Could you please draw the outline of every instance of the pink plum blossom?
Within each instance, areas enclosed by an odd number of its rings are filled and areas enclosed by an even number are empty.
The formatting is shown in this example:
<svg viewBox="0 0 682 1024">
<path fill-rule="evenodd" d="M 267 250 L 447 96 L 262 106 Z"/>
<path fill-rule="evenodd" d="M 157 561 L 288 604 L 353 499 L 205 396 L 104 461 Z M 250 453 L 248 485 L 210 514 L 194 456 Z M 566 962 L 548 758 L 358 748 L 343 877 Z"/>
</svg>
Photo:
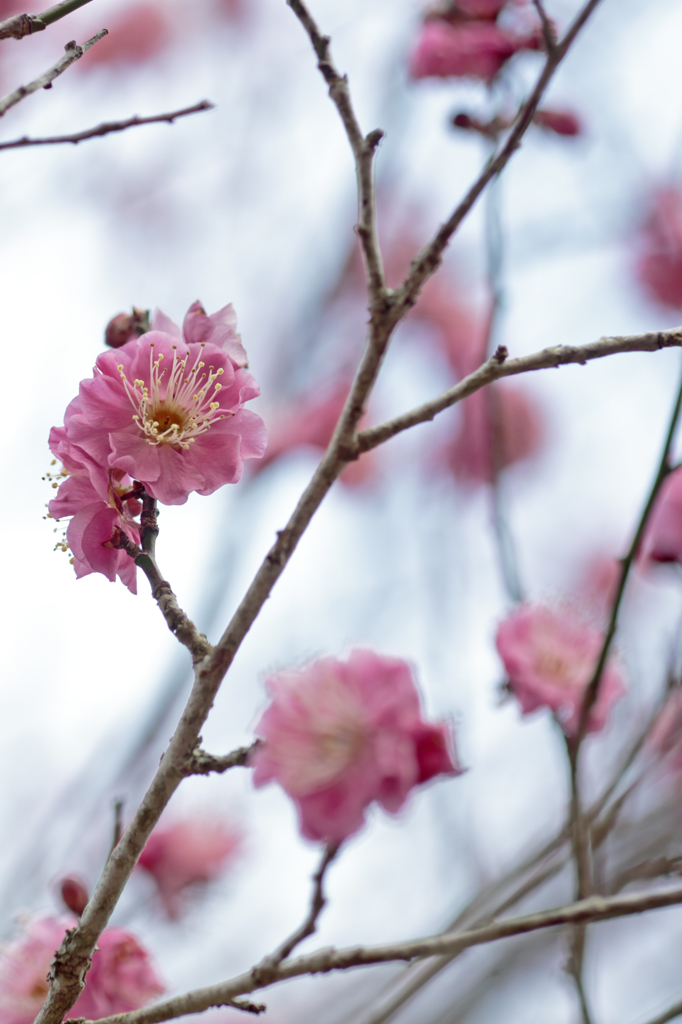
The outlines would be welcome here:
<svg viewBox="0 0 682 1024">
<path fill-rule="evenodd" d="M 70 407 L 60 448 L 85 454 L 95 468 L 92 474 L 94 487 L 103 470 L 117 470 L 142 483 L 149 495 L 167 504 L 183 504 L 192 490 L 207 496 L 224 484 L 240 480 L 243 459 L 261 457 L 267 440 L 262 419 L 242 406 L 260 393 L 254 378 L 244 368 L 245 354 L 234 326 L 234 314 L 229 306 L 210 317 L 195 302 L 185 320 L 184 333 L 162 313 L 156 314 L 150 331 L 98 356 L 94 377 L 81 382 L 78 401 Z"/>
<path fill-rule="evenodd" d="M 485 391 L 479 391 L 464 401 L 459 429 L 441 455 L 455 478 L 471 483 L 490 483 L 498 472 L 512 465 L 526 460 L 537 453 L 543 441 L 543 425 L 539 412 L 531 399 L 513 387 L 499 385 L 489 394 Z"/>
<path fill-rule="evenodd" d="M 72 554 L 77 579 L 97 571 L 113 582 L 119 577 L 132 593 L 136 593 L 136 567 L 134 561 L 124 550 L 110 546 L 116 531 L 123 531 L 133 543 L 140 544 L 140 533 L 133 517 L 139 513 L 141 503 L 135 498 L 127 498 L 132 482 L 121 470 L 112 470 L 100 465 L 81 448 L 69 440 L 68 432 L 75 422 L 83 419 L 79 399 L 75 399 L 67 409 L 64 427 L 51 429 L 49 441 L 51 450 L 64 466 L 64 478 L 55 497 L 48 504 L 49 515 L 57 521 L 66 516 L 71 517 L 66 533 L 66 542 Z"/>
<path fill-rule="evenodd" d="M 520 703 L 523 714 L 528 714 L 541 707 L 549 707 L 566 734 L 572 737 L 578 728 L 583 697 L 595 669 L 604 640 L 603 633 L 588 626 L 568 607 L 554 610 L 544 605 L 524 605 L 514 610 L 499 626 L 497 634 L 497 647 L 508 675 L 508 685 Z M 601 679 L 598 696 L 587 720 L 587 731 L 594 732 L 604 728 L 608 714 L 614 702 L 626 691 L 619 670 L 611 658 L 606 665 Z"/>
<path fill-rule="evenodd" d="M 138 866 L 154 878 L 163 907 L 170 919 L 178 919 L 183 908 L 183 898 L 190 887 L 207 883 L 218 877 L 229 861 L 238 851 L 242 837 L 241 832 L 223 821 L 195 816 L 157 827 L 150 837 L 139 859 Z"/>
<path fill-rule="evenodd" d="M 663 305 L 678 310 L 682 308 L 682 193 L 675 187 L 658 188 L 652 197 L 648 214 L 640 230 L 638 258 L 636 264 L 636 273 L 641 283 L 652 298 Z"/>
<path fill-rule="evenodd" d="M 642 547 L 642 559 L 663 563 L 677 562 L 682 565 L 682 468 L 678 468 L 668 476 L 662 487 L 649 520 Z"/>
<path fill-rule="evenodd" d="M 140 1008 L 164 991 L 147 953 L 132 935 L 118 928 L 109 928 L 100 936 L 83 992 L 68 1015 L 74 1017 L 99 1018 Z M 0 950 L 0 1024 L 31 1024 L 43 1003 L 48 991 L 47 975 L 54 955 L 68 929 L 75 926 L 76 919 L 43 918 L 26 922 L 22 935 Z"/>
<path fill-rule="evenodd" d="M 471 77 L 490 82 L 514 53 L 530 45 L 530 40 L 512 34 L 490 21 L 463 21 L 454 25 L 439 19 L 427 19 L 423 25 L 417 44 L 410 61 L 410 74 L 413 79 L 429 77 Z"/>
<path fill-rule="evenodd" d="M 309 839 L 338 843 L 359 830 L 364 822 L 366 809 L 374 800 L 394 815 L 402 807 L 411 789 L 439 774 L 457 774 L 461 771 L 453 751 L 451 732 L 445 723 L 432 724 L 422 720 L 419 695 L 410 665 L 403 660 L 382 656 L 368 650 L 356 649 L 343 661 L 327 656 L 298 669 L 273 674 L 265 681 L 272 700 L 254 730 L 265 742 L 254 755 L 254 781 L 257 787 L 275 779 L 296 803 L 303 835 Z"/>
</svg>

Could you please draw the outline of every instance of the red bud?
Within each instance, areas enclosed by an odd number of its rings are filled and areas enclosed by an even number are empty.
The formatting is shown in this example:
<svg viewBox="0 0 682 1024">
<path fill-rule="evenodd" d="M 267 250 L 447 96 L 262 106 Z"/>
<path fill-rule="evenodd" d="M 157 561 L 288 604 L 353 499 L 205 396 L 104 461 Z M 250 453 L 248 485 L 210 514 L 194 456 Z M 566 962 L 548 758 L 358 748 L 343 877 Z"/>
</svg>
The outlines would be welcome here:
<svg viewBox="0 0 682 1024">
<path fill-rule="evenodd" d="M 79 917 L 81 916 L 88 902 L 89 898 L 88 892 L 83 883 L 76 877 L 70 876 L 63 879 L 60 885 L 60 895 L 66 907 Z"/>
</svg>

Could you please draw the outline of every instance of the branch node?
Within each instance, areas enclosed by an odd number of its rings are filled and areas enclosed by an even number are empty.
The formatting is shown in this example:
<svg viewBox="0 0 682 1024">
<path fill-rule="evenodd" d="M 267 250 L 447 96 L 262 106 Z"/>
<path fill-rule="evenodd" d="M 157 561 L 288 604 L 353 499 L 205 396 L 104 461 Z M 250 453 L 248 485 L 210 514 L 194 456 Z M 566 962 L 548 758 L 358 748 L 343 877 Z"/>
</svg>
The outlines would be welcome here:
<svg viewBox="0 0 682 1024">
<path fill-rule="evenodd" d="M 505 362 L 508 357 L 509 353 L 507 347 L 503 345 L 498 345 L 494 353 L 492 358 L 497 364 L 501 364 Z"/>
</svg>

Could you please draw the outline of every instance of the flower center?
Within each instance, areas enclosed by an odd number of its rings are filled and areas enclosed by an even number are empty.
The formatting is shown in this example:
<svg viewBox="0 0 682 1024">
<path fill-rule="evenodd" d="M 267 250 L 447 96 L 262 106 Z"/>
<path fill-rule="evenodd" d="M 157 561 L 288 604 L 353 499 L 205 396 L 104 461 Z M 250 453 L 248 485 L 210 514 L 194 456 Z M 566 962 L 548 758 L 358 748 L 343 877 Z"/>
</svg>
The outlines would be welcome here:
<svg viewBox="0 0 682 1024">
<path fill-rule="evenodd" d="M 220 404 L 216 397 L 222 386 L 217 380 L 225 371 L 221 368 L 215 369 L 197 358 L 191 368 L 187 368 L 187 356 L 179 358 L 174 344 L 172 366 L 161 368 L 164 357 L 162 352 L 154 359 L 154 342 L 150 342 L 150 361 L 149 384 L 139 379 L 129 382 L 122 364 L 118 368 L 127 395 L 134 410 L 133 419 L 150 445 L 170 445 L 187 450 L 197 437 L 209 430 L 212 424 L 230 414 L 220 410 Z"/>
</svg>

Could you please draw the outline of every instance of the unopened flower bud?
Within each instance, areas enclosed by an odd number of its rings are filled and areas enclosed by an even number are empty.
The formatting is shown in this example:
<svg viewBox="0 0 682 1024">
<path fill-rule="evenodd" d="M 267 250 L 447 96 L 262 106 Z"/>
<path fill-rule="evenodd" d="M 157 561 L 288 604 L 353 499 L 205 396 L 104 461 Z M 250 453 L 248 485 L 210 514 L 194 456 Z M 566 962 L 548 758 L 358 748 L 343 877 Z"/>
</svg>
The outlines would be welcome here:
<svg viewBox="0 0 682 1024">
<path fill-rule="evenodd" d="M 105 330 L 105 344 L 112 348 L 119 348 L 132 339 L 142 335 L 150 330 L 150 316 L 149 311 L 133 307 L 132 313 L 120 313 L 109 321 Z"/>
<path fill-rule="evenodd" d="M 66 907 L 79 917 L 81 916 L 89 900 L 89 894 L 83 883 L 77 878 L 72 876 L 68 876 L 61 881 L 60 888 L 60 895 Z"/>
</svg>

